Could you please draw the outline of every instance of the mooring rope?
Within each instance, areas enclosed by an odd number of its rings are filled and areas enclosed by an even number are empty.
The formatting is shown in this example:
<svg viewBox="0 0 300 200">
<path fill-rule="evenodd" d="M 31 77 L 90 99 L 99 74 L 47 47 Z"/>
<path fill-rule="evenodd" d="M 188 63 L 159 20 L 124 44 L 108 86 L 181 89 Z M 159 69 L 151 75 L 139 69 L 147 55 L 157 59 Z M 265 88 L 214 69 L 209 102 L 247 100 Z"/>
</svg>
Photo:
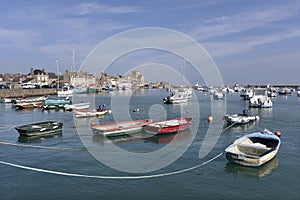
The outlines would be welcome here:
<svg viewBox="0 0 300 200">
<path fill-rule="evenodd" d="M 0 140 L 0 144 L 3 145 L 16 146 L 30 148 L 48 149 L 55 150 L 73 151 L 86 151 L 86 149 L 84 148 L 72 148 L 58 147 L 44 146 L 30 145 L 9 143 L 7 142 L 1 142 Z"/>
<path fill-rule="evenodd" d="M 190 171 L 208 164 L 219 157 L 223 154 L 223 152 L 207 161 L 195 166 L 188 168 L 176 171 L 165 173 L 149 175 L 133 176 L 111 176 L 93 175 L 89 175 L 73 173 L 69 173 L 65 172 L 50 170 L 38 168 L 26 166 L 3 161 L 0 161 L 0 165 L 1 164 L 18 168 L 27 170 L 34 171 L 51 174 L 73 177 L 89 178 L 100 179 L 142 179 L 155 178 L 173 175 L 179 174 Z"/>
<path fill-rule="evenodd" d="M 11 129 L 17 127 L 15 126 L 11 126 L 10 128 L 2 130 L 0 130 L 0 133 L 8 131 Z"/>
</svg>

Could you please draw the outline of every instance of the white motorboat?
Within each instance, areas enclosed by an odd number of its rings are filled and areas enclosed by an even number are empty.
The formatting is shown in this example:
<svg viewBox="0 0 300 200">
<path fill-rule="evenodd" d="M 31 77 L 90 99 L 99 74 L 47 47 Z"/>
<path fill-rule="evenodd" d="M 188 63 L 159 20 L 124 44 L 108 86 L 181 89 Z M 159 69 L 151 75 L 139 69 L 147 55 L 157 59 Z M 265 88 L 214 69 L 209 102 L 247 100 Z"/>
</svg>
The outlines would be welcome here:
<svg viewBox="0 0 300 200">
<path fill-rule="evenodd" d="M 184 103 L 192 98 L 192 89 L 190 88 L 180 88 L 176 90 L 172 90 L 172 92 L 170 96 L 163 98 L 163 102 L 166 104 Z"/>
<path fill-rule="evenodd" d="M 249 88 L 245 89 L 241 94 L 240 97 L 244 99 L 245 100 L 250 100 L 253 96 L 254 94 L 253 89 Z"/>
<path fill-rule="evenodd" d="M 264 94 L 258 94 L 255 92 L 254 91 L 254 95 L 250 100 L 250 105 L 249 105 L 250 107 L 259 108 L 271 108 L 273 106 L 273 102 L 272 102 L 270 97 L 268 97 L 267 92 L 265 89 Z"/>
<path fill-rule="evenodd" d="M 228 124 L 235 124 L 239 125 L 242 124 L 246 124 L 254 121 L 259 119 L 259 116 L 249 115 L 247 111 L 245 109 L 242 114 L 228 114 L 224 116 L 224 120 L 226 120 Z"/>
<path fill-rule="evenodd" d="M 257 167 L 262 165 L 266 163 L 272 159 L 277 155 L 281 142 L 280 137 L 280 132 L 274 133 L 266 129 L 264 131 L 252 133 L 241 137 L 236 140 L 229 146 L 225 150 L 226 158 L 230 161 L 241 165 L 248 166 Z"/>
<path fill-rule="evenodd" d="M 224 99 L 225 97 L 225 93 L 217 91 L 214 91 L 216 92 L 212 92 L 214 93 L 212 94 L 214 99 Z"/>
</svg>

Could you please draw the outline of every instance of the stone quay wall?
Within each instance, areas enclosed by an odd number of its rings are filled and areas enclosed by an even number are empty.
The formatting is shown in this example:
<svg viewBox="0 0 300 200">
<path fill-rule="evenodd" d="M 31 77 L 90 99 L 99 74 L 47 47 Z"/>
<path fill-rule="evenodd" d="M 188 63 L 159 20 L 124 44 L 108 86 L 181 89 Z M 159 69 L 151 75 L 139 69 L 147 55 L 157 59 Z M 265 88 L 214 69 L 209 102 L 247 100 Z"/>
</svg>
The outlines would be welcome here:
<svg viewBox="0 0 300 200">
<path fill-rule="evenodd" d="M 0 98 L 12 98 L 27 97 L 44 96 L 55 95 L 57 94 L 56 89 L 1 89 L 0 92 Z"/>
</svg>

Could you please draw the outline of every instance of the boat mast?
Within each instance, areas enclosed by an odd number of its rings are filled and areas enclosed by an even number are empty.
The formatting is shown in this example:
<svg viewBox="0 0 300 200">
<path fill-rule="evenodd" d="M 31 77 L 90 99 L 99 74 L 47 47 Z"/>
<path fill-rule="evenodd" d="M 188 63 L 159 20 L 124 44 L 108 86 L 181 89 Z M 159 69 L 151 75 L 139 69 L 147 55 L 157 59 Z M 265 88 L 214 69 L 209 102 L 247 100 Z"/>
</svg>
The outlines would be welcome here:
<svg viewBox="0 0 300 200">
<path fill-rule="evenodd" d="M 71 72 L 75 72 L 75 47 L 73 47 L 72 53 L 73 51 L 72 61 Z"/>
<path fill-rule="evenodd" d="M 56 59 L 57 75 L 57 92 L 59 89 L 59 72 L 58 63 L 58 59 Z"/>
</svg>

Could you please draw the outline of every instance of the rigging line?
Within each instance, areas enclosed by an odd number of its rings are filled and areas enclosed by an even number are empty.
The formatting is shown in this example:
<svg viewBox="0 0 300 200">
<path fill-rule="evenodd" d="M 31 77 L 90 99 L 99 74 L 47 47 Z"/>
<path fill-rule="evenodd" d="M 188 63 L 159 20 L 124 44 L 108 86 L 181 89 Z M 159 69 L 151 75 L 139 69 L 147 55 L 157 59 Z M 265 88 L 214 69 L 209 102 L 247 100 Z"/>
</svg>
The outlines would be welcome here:
<svg viewBox="0 0 300 200">
<path fill-rule="evenodd" d="M 172 172 L 165 173 L 159 174 L 148 175 L 138 176 L 111 176 L 91 175 L 79 174 L 73 173 L 69 173 L 57 171 L 50 170 L 38 168 L 15 164 L 3 161 L 0 161 L 0 165 L 1 164 L 18 168 L 23 169 L 40 172 L 65 176 L 76 177 L 88 178 L 103 179 L 140 179 L 155 178 L 172 175 L 179 174 L 190 171 L 210 163 L 219 157 L 224 153 L 222 151 L 221 153 L 207 161 L 195 166 L 188 168 Z"/>
</svg>

